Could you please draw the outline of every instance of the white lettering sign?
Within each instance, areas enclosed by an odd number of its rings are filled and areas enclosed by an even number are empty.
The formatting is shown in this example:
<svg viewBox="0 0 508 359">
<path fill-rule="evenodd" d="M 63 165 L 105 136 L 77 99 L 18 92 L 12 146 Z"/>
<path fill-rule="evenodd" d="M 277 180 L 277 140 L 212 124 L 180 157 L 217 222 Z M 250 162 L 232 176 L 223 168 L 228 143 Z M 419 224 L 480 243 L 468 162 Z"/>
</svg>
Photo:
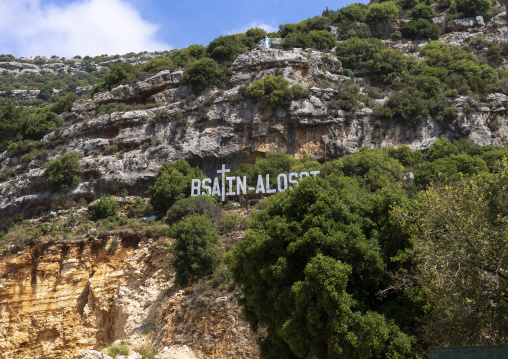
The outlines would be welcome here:
<svg viewBox="0 0 508 359">
<path fill-rule="evenodd" d="M 270 174 L 258 175 L 257 182 L 255 187 L 247 185 L 247 176 L 225 176 L 230 170 L 223 164 L 221 169 L 217 171 L 218 175 L 222 175 L 221 182 L 217 176 L 213 180 L 209 177 L 202 180 L 198 179 L 192 179 L 191 192 L 191 196 L 203 195 L 216 196 L 221 197 L 223 202 L 227 196 L 245 195 L 249 193 L 264 194 L 273 194 L 291 189 L 298 184 L 298 181 L 305 177 L 313 176 L 315 178 L 321 171 L 305 171 L 298 173 L 294 172 L 287 174 L 278 174 L 276 182 L 276 186 L 273 188 L 270 187 Z"/>
</svg>

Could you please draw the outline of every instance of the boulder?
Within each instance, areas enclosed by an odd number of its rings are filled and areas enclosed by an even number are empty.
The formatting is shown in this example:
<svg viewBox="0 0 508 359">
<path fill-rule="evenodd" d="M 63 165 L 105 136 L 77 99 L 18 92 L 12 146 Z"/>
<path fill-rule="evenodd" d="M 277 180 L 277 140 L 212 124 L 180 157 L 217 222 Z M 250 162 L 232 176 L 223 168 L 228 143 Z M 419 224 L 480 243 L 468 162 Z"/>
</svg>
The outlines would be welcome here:
<svg viewBox="0 0 508 359">
<path fill-rule="evenodd" d="M 448 31 L 460 31 L 475 27 L 485 26 L 483 16 L 475 16 L 477 17 L 461 18 L 452 20 L 448 22 L 446 27 Z"/>
</svg>

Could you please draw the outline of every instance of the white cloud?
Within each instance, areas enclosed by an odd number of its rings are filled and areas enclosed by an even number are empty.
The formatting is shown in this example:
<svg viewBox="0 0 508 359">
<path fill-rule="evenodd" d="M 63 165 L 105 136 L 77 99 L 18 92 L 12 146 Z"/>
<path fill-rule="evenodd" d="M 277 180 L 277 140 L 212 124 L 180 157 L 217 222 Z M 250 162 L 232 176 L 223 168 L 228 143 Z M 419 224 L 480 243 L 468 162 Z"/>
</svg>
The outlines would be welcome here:
<svg viewBox="0 0 508 359">
<path fill-rule="evenodd" d="M 143 19 L 137 10 L 124 0 L 78 0 L 62 5 L 51 4 L 43 5 L 40 0 L 0 0 L 0 53 L 6 54 L 10 53 L 16 56 L 56 55 L 70 57 L 78 55 L 124 54 L 130 52 L 167 50 L 171 47 L 156 39 L 157 26 Z"/>
<path fill-rule="evenodd" d="M 224 32 L 229 35 L 239 33 L 243 33 L 252 28 L 260 28 L 264 30 L 268 33 L 277 31 L 279 29 L 263 21 L 254 21 L 252 22 L 251 22 L 245 26 L 240 28 L 235 28 Z"/>
</svg>

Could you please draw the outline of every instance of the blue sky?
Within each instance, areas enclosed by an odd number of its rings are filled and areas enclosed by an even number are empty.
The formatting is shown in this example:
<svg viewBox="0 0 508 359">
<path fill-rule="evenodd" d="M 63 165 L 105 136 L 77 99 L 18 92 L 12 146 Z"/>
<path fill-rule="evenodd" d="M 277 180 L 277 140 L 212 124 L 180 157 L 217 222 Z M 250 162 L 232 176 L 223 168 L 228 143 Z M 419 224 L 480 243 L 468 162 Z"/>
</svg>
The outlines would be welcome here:
<svg viewBox="0 0 508 359">
<path fill-rule="evenodd" d="M 0 0 L 0 54 L 12 54 L 17 57 L 32 57 L 38 55 L 50 56 L 55 55 L 70 57 L 77 55 L 123 54 L 130 52 L 165 50 L 185 47 L 191 44 L 207 44 L 216 37 L 230 33 L 243 32 L 252 27 L 262 27 L 268 30 L 275 30 L 280 24 L 298 22 L 321 13 L 327 6 L 331 9 L 338 9 L 354 1 L 302 0 L 215 1 L 195 0 L 33 0 Z"/>
</svg>

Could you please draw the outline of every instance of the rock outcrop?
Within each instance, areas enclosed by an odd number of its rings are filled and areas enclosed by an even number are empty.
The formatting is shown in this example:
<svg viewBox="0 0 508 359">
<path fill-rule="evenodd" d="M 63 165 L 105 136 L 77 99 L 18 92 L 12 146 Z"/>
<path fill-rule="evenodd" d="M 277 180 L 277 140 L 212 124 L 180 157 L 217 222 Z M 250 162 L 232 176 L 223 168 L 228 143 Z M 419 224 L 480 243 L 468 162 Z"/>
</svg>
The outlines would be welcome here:
<svg viewBox="0 0 508 359">
<path fill-rule="evenodd" d="M 216 297 L 212 294 L 186 294 L 174 286 L 172 273 L 166 269 L 171 257 L 166 247 L 135 232 L 114 232 L 80 241 L 60 241 L 52 243 L 37 243 L 16 254 L 4 256 L 0 262 L 0 359 L 65 359 L 69 358 L 92 359 L 110 358 L 101 353 L 90 350 L 105 346 L 116 340 L 142 336 L 155 347 L 161 348 L 160 358 L 196 358 L 193 352 L 201 352 L 209 357 L 240 358 L 259 358 L 254 335 L 249 329 L 248 324 L 238 319 L 239 311 L 235 297 Z"/>
</svg>

